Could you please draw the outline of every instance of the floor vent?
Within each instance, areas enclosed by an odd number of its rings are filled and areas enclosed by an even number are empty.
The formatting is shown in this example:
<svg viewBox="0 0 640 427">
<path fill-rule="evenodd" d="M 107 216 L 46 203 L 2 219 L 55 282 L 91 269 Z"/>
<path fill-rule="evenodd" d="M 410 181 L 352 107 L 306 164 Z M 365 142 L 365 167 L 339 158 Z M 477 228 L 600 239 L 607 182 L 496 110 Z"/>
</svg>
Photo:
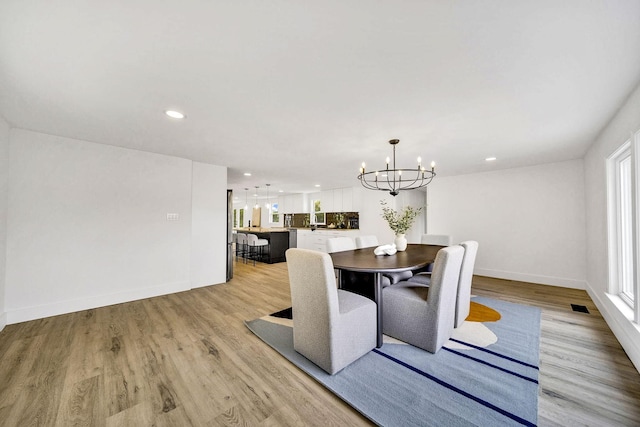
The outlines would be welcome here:
<svg viewBox="0 0 640 427">
<path fill-rule="evenodd" d="M 572 310 L 575 312 L 587 313 L 588 314 L 589 312 L 586 306 L 583 305 L 571 304 Z"/>
</svg>

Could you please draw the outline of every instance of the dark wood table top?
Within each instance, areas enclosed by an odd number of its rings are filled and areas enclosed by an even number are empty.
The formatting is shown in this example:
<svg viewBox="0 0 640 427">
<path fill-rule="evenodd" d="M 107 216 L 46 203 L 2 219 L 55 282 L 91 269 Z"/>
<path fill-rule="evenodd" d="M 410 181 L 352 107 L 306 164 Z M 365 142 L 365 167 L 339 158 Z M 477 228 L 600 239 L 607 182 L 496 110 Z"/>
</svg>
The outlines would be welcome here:
<svg viewBox="0 0 640 427">
<path fill-rule="evenodd" d="M 393 255 L 374 255 L 374 247 L 338 252 L 330 254 L 335 268 L 352 271 L 371 272 L 393 272 L 418 269 L 434 262 L 437 252 L 445 246 L 435 245 L 409 244 L 405 251 L 400 251 Z"/>
</svg>

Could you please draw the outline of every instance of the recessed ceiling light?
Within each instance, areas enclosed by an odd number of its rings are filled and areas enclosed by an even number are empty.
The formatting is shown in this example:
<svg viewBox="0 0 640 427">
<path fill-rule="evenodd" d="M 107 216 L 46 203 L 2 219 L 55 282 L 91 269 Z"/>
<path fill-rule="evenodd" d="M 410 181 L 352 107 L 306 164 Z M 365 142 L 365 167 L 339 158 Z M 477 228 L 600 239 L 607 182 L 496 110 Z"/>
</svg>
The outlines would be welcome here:
<svg viewBox="0 0 640 427">
<path fill-rule="evenodd" d="M 283 193 L 284 192 L 281 188 L 279 191 L 279 193 Z"/>
<path fill-rule="evenodd" d="M 496 159 L 496 157 L 488 157 L 484 160 L 487 161 L 495 161 Z"/>
<path fill-rule="evenodd" d="M 315 187 L 320 187 L 321 185 L 320 184 L 316 184 Z"/>
<path fill-rule="evenodd" d="M 251 173 L 247 172 L 246 173 L 245 171 L 244 176 L 251 176 Z"/>
<path fill-rule="evenodd" d="M 168 116 L 172 118 L 178 119 L 182 119 L 186 117 L 183 113 L 177 111 L 171 110 L 166 110 L 165 113 Z"/>
</svg>

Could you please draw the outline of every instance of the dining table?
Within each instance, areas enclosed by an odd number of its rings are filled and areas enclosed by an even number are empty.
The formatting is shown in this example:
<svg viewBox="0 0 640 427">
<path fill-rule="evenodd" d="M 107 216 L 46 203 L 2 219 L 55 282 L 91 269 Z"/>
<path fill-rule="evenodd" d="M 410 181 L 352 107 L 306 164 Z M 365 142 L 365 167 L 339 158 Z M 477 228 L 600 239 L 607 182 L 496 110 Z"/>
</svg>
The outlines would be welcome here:
<svg viewBox="0 0 640 427">
<path fill-rule="evenodd" d="M 377 305 L 377 348 L 381 347 L 383 343 L 383 326 L 382 309 L 383 305 L 382 294 L 382 277 L 384 273 L 419 270 L 434 262 L 438 251 L 446 246 L 417 244 L 408 244 L 406 250 L 397 252 L 392 255 L 374 255 L 374 247 L 364 248 L 330 253 L 334 267 L 338 272 L 338 285 L 342 286 L 342 271 L 373 274 L 374 300 Z"/>
</svg>

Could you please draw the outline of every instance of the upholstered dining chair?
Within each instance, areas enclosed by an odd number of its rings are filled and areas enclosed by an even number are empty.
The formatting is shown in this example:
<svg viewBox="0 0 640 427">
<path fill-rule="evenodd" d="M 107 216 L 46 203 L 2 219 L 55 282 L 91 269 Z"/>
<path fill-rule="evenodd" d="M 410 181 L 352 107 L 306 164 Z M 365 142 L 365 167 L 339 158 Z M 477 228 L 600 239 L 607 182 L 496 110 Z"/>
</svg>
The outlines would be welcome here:
<svg viewBox="0 0 640 427">
<path fill-rule="evenodd" d="M 452 246 L 452 236 L 448 235 L 422 234 L 421 239 L 421 244 L 433 245 L 448 246 Z M 433 264 L 429 264 L 418 271 L 413 272 L 412 278 L 405 279 L 412 282 L 427 285 L 430 283 L 431 272 L 433 268 Z"/>
<path fill-rule="evenodd" d="M 479 245 L 477 241 L 466 241 L 459 244 L 465 249 L 461 268 L 457 292 L 456 305 L 455 328 L 457 328 L 463 323 L 470 313 L 470 305 L 471 291 L 475 262 Z"/>
<path fill-rule="evenodd" d="M 421 239 L 421 244 L 435 245 L 446 246 L 452 246 L 452 236 L 448 235 L 422 234 Z"/>
<path fill-rule="evenodd" d="M 373 235 L 366 235 L 362 236 L 357 236 L 355 239 L 356 248 L 358 249 L 370 247 L 376 247 L 379 245 L 377 236 Z"/>
<path fill-rule="evenodd" d="M 376 347 L 377 317 L 377 310 L 375 302 L 362 296 L 336 288 L 333 264 L 330 255 L 322 252 L 293 248 L 286 251 L 286 256 L 292 300 L 294 349 L 331 375 L 336 373 Z"/>
<path fill-rule="evenodd" d="M 456 300 L 455 328 L 459 327 L 465 320 L 469 314 L 470 308 L 471 289 L 475 262 L 479 245 L 477 241 L 466 241 L 459 244 L 465 249 L 461 267 Z M 419 273 L 406 281 L 414 286 L 429 286 L 431 281 L 431 274 Z"/>
<path fill-rule="evenodd" d="M 476 262 L 476 256 L 478 253 L 478 243 L 474 240 L 469 240 L 460 244 L 464 249 L 464 255 L 460 269 L 460 278 L 458 281 L 458 290 L 456 298 L 456 328 L 462 324 L 468 316 L 471 305 L 471 284 L 473 281 L 473 272 Z M 431 282 L 431 274 L 420 273 L 412 277 L 407 281 L 415 285 L 429 286 Z"/>
<path fill-rule="evenodd" d="M 327 247 L 327 252 L 330 253 L 356 249 L 356 245 L 353 239 L 346 237 L 337 237 L 335 238 L 331 238 L 327 239 L 326 243 Z"/>
<path fill-rule="evenodd" d="M 455 319 L 456 296 L 460 272 L 464 251 L 463 246 L 451 246 L 439 250 L 435 260 L 431 283 L 429 287 L 421 286 L 415 287 L 409 282 L 401 282 L 383 289 L 383 333 L 435 354 L 451 336 L 454 329 Z"/>
</svg>

